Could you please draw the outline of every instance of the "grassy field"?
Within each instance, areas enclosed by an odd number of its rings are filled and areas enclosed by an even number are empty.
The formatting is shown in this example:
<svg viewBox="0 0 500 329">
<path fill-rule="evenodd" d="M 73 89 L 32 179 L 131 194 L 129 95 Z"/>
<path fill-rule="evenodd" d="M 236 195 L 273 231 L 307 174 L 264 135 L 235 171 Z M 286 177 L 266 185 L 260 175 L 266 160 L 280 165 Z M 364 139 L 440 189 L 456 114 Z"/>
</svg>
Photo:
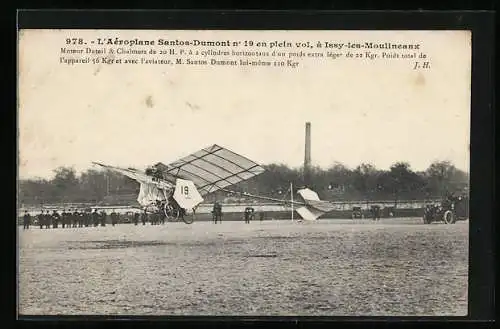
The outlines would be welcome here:
<svg viewBox="0 0 500 329">
<path fill-rule="evenodd" d="M 191 225 L 180 223 L 139 226 L 124 224 L 115 226 L 42 230 L 35 228 L 28 230 L 19 229 L 19 314 L 60 314 L 155 315 L 451 315 L 467 315 L 468 251 L 468 221 L 452 225 L 434 224 L 425 226 L 419 218 L 383 219 L 379 222 L 353 220 L 321 220 L 314 222 L 268 221 L 245 224 L 241 222 L 226 222 L 216 225 L 209 222 L 196 222 Z"/>
</svg>

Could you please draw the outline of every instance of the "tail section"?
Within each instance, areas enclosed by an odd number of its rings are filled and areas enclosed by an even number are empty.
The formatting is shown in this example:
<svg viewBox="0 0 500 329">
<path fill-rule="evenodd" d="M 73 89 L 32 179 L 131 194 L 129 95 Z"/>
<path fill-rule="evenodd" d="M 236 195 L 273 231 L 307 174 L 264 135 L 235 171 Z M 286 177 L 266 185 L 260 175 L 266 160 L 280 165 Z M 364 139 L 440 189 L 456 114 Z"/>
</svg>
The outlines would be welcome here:
<svg viewBox="0 0 500 329">
<path fill-rule="evenodd" d="M 297 212 L 303 219 L 311 221 L 317 220 L 320 216 L 333 210 L 334 206 L 327 201 L 320 200 L 317 193 L 307 188 L 305 188 L 298 191 L 297 193 L 301 196 L 304 201 L 305 205 L 297 209 Z"/>
<path fill-rule="evenodd" d="M 304 207 L 301 207 L 296 210 L 297 212 L 303 219 L 311 221 L 317 220 L 320 216 L 324 214 L 324 213 L 315 209 L 311 207 L 306 206 L 302 206 Z"/>
</svg>

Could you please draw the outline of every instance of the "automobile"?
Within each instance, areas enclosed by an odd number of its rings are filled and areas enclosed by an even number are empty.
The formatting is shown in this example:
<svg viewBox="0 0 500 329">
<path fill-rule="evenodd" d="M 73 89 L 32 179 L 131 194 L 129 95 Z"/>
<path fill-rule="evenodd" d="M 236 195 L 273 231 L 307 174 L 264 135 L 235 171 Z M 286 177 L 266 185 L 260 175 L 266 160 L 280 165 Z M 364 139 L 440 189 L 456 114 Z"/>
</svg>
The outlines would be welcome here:
<svg viewBox="0 0 500 329">
<path fill-rule="evenodd" d="M 457 221 L 463 220 L 467 220 L 469 217 L 469 209 L 468 211 L 469 198 L 466 196 L 446 196 L 440 204 L 429 204 L 425 206 L 424 211 L 423 220 L 425 224 L 429 224 L 433 222 L 443 222 L 447 224 L 453 224 Z"/>
</svg>

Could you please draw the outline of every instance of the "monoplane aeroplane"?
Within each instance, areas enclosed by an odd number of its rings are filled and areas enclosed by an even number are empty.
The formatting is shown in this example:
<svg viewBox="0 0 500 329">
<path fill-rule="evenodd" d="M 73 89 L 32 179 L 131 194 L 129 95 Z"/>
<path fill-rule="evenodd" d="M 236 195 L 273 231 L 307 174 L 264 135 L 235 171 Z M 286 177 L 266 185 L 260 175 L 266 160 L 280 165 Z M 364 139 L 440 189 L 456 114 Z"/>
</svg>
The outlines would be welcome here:
<svg viewBox="0 0 500 329">
<path fill-rule="evenodd" d="M 137 200 L 143 209 L 148 212 L 164 214 L 167 218 L 179 218 L 188 224 L 193 223 L 196 207 L 204 201 L 203 197 L 217 191 L 223 191 L 243 195 L 243 196 L 299 206 L 296 210 L 301 217 L 308 220 L 315 220 L 321 215 L 335 209 L 329 202 L 320 200 L 315 192 L 307 188 L 300 189 L 297 193 L 302 197 L 303 201 L 288 201 L 267 197 L 232 191 L 227 188 L 240 182 L 247 180 L 263 173 L 265 169 L 257 163 L 227 149 L 214 144 L 167 165 L 160 162 L 148 169 L 144 172 L 133 168 L 122 168 L 95 162 L 93 163 L 105 168 L 116 171 L 133 179 L 140 183 L 140 190 Z"/>
</svg>

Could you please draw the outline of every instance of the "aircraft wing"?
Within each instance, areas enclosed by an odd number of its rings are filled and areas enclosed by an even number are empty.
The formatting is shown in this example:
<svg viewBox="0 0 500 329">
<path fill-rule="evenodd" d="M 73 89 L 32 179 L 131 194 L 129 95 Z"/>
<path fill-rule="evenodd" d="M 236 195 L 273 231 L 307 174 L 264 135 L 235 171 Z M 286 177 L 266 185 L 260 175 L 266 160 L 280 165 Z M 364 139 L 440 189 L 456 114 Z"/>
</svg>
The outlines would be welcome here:
<svg viewBox="0 0 500 329">
<path fill-rule="evenodd" d="M 173 185 L 164 180 L 154 177 L 147 175 L 139 170 L 130 168 L 123 168 L 111 166 L 103 164 L 97 162 L 93 162 L 93 163 L 110 170 L 112 170 L 120 173 L 141 183 L 150 184 L 154 185 L 160 189 L 171 189 Z"/>
<path fill-rule="evenodd" d="M 199 192 L 203 196 L 217 191 L 238 183 L 249 179 L 262 173 L 266 170 L 256 163 L 223 147 L 214 144 L 199 151 L 187 156 L 167 165 L 160 163 L 155 166 L 166 176 L 172 176 L 193 181 Z"/>
</svg>

